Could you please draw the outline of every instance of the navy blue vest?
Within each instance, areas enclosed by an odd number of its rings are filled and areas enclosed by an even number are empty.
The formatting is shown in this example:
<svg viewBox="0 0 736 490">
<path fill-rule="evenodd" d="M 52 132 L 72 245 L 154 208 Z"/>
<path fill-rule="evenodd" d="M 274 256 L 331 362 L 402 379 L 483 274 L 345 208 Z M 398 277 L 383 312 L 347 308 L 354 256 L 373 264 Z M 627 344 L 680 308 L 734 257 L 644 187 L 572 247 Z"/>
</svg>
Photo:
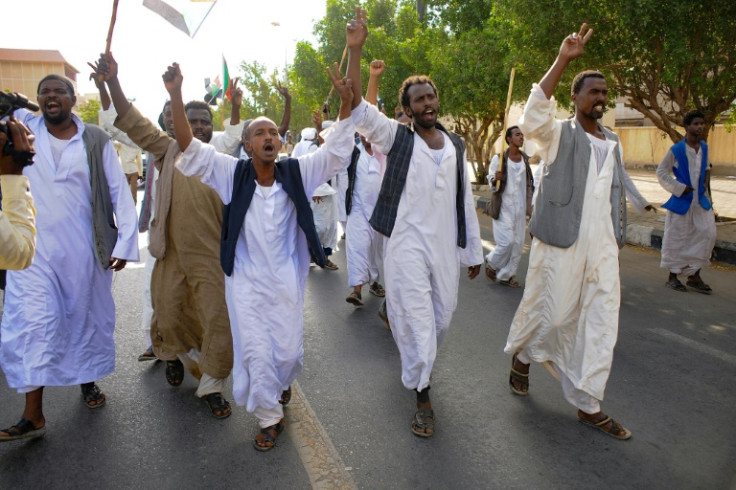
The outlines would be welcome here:
<svg viewBox="0 0 736 490">
<path fill-rule="evenodd" d="M 235 169 L 231 202 L 224 207 L 220 250 L 220 260 L 222 268 L 226 275 L 232 275 L 237 241 L 256 187 L 256 173 L 252 163 L 252 159 L 238 161 Z M 282 188 L 294 204 L 297 212 L 297 223 L 305 235 L 312 260 L 320 267 L 324 267 L 326 260 L 314 223 L 313 215 L 308 198 L 305 193 L 298 161 L 295 157 L 275 163 L 275 180 L 281 184 Z"/>
<path fill-rule="evenodd" d="M 351 162 L 347 170 L 348 176 L 348 186 L 346 191 L 345 202 L 346 215 L 351 214 L 352 204 L 352 199 L 354 190 L 357 171 L 357 164 L 360 157 L 360 149 L 355 145 L 351 157 Z"/>
</svg>

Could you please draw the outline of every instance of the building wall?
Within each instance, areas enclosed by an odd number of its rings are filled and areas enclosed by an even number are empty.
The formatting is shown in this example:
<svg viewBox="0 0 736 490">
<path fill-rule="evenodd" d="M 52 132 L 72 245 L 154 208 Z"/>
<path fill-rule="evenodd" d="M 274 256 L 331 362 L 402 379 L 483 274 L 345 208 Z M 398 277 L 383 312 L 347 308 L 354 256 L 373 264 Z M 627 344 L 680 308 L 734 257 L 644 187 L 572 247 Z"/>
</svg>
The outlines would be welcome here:
<svg viewBox="0 0 736 490">
<path fill-rule="evenodd" d="M 53 73 L 67 76 L 64 63 L 40 62 L 32 62 L 0 61 L 0 90 L 8 90 L 12 92 L 19 92 L 25 95 L 31 100 L 36 100 L 37 91 L 37 87 L 40 80 L 47 75 Z"/>
<path fill-rule="evenodd" d="M 628 168 L 643 168 L 654 169 L 662 159 L 672 144 L 671 139 L 655 127 L 618 127 L 614 130 L 619 136 L 623 147 L 625 163 Z M 736 131 L 727 132 L 723 125 L 716 125 L 711 130 L 708 137 L 709 159 L 713 165 L 713 175 L 736 175 Z"/>
</svg>

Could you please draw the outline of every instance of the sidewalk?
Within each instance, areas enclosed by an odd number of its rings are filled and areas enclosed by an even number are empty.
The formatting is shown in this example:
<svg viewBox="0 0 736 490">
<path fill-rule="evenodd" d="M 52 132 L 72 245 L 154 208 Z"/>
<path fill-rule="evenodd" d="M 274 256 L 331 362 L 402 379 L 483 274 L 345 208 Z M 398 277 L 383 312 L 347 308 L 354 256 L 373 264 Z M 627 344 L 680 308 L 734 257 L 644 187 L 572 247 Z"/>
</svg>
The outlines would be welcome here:
<svg viewBox="0 0 736 490">
<path fill-rule="evenodd" d="M 657 207 L 657 213 L 646 212 L 642 215 L 637 214 L 629 204 L 627 214 L 628 219 L 627 236 L 627 243 L 655 249 L 661 249 L 662 240 L 666 210 L 659 207 L 669 199 L 670 195 L 660 187 L 654 172 L 633 169 L 627 171 L 644 198 Z M 719 217 L 726 220 L 717 222 L 717 237 L 715 247 L 715 261 L 736 265 L 736 177 L 713 176 L 711 180 L 711 185 L 715 209 Z M 484 210 L 487 206 L 491 195 L 490 190 L 474 191 L 476 206 L 479 210 Z"/>
</svg>

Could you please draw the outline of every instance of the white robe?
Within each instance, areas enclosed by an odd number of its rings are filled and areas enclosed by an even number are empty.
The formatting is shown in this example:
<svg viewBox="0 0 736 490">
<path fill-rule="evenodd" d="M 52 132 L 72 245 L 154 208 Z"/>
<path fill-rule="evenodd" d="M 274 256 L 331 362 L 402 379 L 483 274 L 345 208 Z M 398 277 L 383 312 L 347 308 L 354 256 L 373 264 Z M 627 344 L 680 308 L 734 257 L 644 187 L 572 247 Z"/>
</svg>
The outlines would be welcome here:
<svg viewBox="0 0 736 490">
<path fill-rule="evenodd" d="M 315 226 L 323 248 L 328 248 L 335 252 L 337 247 L 337 235 L 338 231 L 337 222 L 337 212 L 338 208 L 337 197 L 337 191 L 329 183 L 322 183 L 315 191 L 312 197 L 321 197 L 320 202 L 310 199 L 310 206 L 312 210 Z"/>
<path fill-rule="evenodd" d="M 275 181 L 271 188 L 257 187 L 240 231 L 236 248 L 233 275 L 225 277 L 226 299 L 233 338 L 234 355 L 233 376 L 233 393 L 235 401 L 251 412 L 257 408 L 277 408 L 281 394 L 295 379 L 302 369 L 303 353 L 303 299 L 310 258 L 305 236 L 297 224 L 296 208 L 279 183 Z M 335 124 L 333 132 L 319 151 L 298 158 L 305 194 L 310 197 L 316 188 L 343 167 L 352 148 L 353 122 L 349 119 Z M 215 189 L 225 204 L 231 201 L 236 158 L 215 151 L 212 147 L 194 139 L 177 163 L 177 168 L 188 176 L 196 175 L 206 184 Z"/>
<path fill-rule="evenodd" d="M 467 244 L 464 249 L 457 246 L 456 177 L 456 151 L 449 137 L 444 136 L 444 153 L 438 166 L 430 149 L 421 137 L 415 133 L 413 151 L 392 234 L 385 242 L 384 261 L 387 307 L 392 333 L 399 349 L 402 362 L 402 382 L 406 388 L 421 390 L 427 387 L 438 348 L 448 330 L 453 313 L 456 308 L 460 268 L 482 264 L 483 256 L 479 227 L 470 185 L 470 178 L 466 171 L 464 195 Z M 373 106 L 363 101 L 353 111 L 353 118 L 360 133 L 385 155 L 390 151 L 399 123 L 386 117 Z"/>
<path fill-rule="evenodd" d="M 361 153 L 357 163 L 356 174 L 351 207 L 351 213 L 347 216 L 346 239 L 346 259 L 348 270 L 348 283 L 351 287 L 358 286 L 378 280 L 382 262 L 383 236 L 374 230 L 369 222 L 379 194 L 385 167 L 385 156 L 374 149 L 374 154 L 369 156 L 361 142 L 358 146 Z"/>
<path fill-rule="evenodd" d="M 591 149 L 581 222 L 577 239 L 570 248 L 553 247 L 534 238 L 531 248 L 524 295 L 514 317 L 504 352 L 511 354 L 524 350 L 530 359 L 538 362 L 551 361 L 574 387 L 602 401 L 612 362 L 613 351 L 617 338 L 620 301 L 619 252 L 612 225 L 610 196 L 615 160 L 613 153 L 615 142 L 608 140 L 608 151 L 599 174 L 593 147 Z M 549 166 L 553 165 L 558 151 L 562 121 L 555 120 L 556 104 L 554 99 L 549 100 L 535 83 L 519 125 L 524 135 L 538 145 L 540 156 Z M 646 202 L 632 196 L 637 210 Z"/>
<path fill-rule="evenodd" d="M 686 143 L 686 154 L 688 161 L 688 168 L 693 189 L 693 200 L 687 212 L 683 215 L 667 210 L 661 254 L 661 267 L 668 269 L 671 273 L 693 275 L 699 270 L 709 264 L 716 237 L 715 217 L 712 209 L 706 210 L 699 203 L 699 186 L 702 161 L 702 149 L 697 152 Z M 675 179 L 672 174 L 672 169 L 677 167 L 677 162 L 670 149 L 657 169 L 657 176 L 661 186 L 667 191 L 678 197 L 682 195 L 686 186 Z"/>
<path fill-rule="evenodd" d="M 498 219 L 492 220 L 495 245 L 494 249 L 486 256 L 486 260 L 497 273 L 497 279 L 506 281 L 515 275 L 520 261 L 525 236 L 526 220 L 526 202 L 527 190 L 526 167 L 522 158 L 517 162 L 507 158 L 507 180 L 502 196 L 501 210 Z M 499 169 L 499 156 L 494 154 L 489 171 L 489 182 L 492 186 L 491 179 Z"/>
<path fill-rule="evenodd" d="M 52 155 L 49 135 L 42 116 L 36 116 L 26 111 L 16 111 L 15 115 L 27 125 L 35 135 L 36 162 L 24 170 L 34 190 L 34 200 L 37 211 L 37 248 L 33 263 L 26 271 L 8 271 L 4 310 L 1 328 L 0 358 L 9 386 L 23 393 L 42 386 L 66 386 L 95 381 L 112 373 L 115 366 L 115 347 L 113 335 L 115 324 L 115 306 L 111 290 L 113 271 L 101 267 L 97 261 L 93 233 L 89 165 L 82 137 L 84 125 L 77 117 L 72 117 L 79 130 L 68 142 L 57 163 Z M 103 165 L 108 182 L 118 229 L 118 239 L 111 256 L 130 261 L 139 261 L 136 211 L 127 181 L 112 144 L 108 142 L 103 149 Z"/>
</svg>

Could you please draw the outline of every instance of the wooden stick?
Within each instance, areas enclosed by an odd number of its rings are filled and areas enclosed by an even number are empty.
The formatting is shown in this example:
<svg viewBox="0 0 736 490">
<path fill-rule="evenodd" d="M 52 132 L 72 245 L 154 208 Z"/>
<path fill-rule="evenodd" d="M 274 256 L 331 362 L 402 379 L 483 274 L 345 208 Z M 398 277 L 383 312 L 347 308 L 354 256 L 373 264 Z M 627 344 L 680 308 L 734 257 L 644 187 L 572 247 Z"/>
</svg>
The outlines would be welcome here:
<svg viewBox="0 0 736 490">
<path fill-rule="evenodd" d="M 116 21 L 116 17 L 118 4 L 118 0 L 113 0 L 113 6 L 111 18 L 106 41 L 106 45 L 104 54 L 107 55 L 110 53 L 110 49 L 114 27 Z M 104 81 L 104 77 L 99 74 L 98 79 L 100 82 Z"/>
<path fill-rule="evenodd" d="M 348 51 L 348 46 L 346 42 L 345 48 L 344 48 L 338 70 L 339 74 L 341 74 L 342 67 Z M 326 103 L 330 98 L 334 90 L 334 86 L 331 86 L 330 90 L 326 99 Z"/>
<path fill-rule="evenodd" d="M 513 86 L 515 77 L 515 67 L 512 67 L 511 72 L 508 92 L 504 115 L 503 125 L 501 135 L 502 141 L 501 148 L 498 171 L 502 171 L 504 162 L 503 159 L 506 144 L 505 133 L 508 126 L 508 119 L 511 103 Z M 501 180 L 496 180 L 496 191 L 500 190 Z"/>
</svg>

